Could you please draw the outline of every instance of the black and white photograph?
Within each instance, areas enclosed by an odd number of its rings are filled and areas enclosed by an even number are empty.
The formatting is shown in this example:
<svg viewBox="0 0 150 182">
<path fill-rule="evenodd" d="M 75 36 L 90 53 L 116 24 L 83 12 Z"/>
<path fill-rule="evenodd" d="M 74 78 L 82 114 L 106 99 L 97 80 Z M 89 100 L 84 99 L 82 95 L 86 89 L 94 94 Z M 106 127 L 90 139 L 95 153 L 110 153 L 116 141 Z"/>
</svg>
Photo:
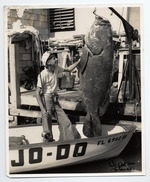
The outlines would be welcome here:
<svg viewBox="0 0 150 182">
<path fill-rule="evenodd" d="M 6 75 L 7 77 L 6 82 L 8 91 L 6 100 L 7 110 L 7 118 L 6 139 L 7 143 L 6 152 L 6 160 L 7 176 L 12 177 L 36 177 L 59 176 L 83 176 L 136 175 L 145 175 L 145 153 L 144 148 L 145 142 L 143 138 L 144 127 L 143 110 L 143 79 L 143 34 L 142 22 L 143 8 L 141 4 L 134 4 L 108 5 L 95 4 L 91 5 L 46 5 L 40 6 L 36 5 L 4 6 L 5 40 L 5 62 L 7 69 Z"/>
</svg>

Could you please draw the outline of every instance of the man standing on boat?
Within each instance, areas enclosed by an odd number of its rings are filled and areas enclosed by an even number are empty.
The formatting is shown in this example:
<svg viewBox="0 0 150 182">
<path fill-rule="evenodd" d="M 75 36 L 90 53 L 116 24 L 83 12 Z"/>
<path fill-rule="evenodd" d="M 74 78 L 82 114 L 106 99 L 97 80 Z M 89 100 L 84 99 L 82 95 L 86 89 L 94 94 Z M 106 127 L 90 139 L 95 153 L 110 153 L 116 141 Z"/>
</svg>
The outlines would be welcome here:
<svg viewBox="0 0 150 182">
<path fill-rule="evenodd" d="M 75 138 L 72 128 L 72 125 L 69 119 L 66 115 L 62 108 L 60 106 L 57 100 L 57 78 L 59 73 L 64 72 L 69 72 L 71 71 L 79 64 L 80 60 L 79 60 L 70 66 L 68 68 L 64 69 L 58 65 L 58 61 L 54 54 L 49 53 L 48 51 L 43 54 L 42 58 L 42 62 L 45 67 L 45 68 L 38 76 L 37 86 L 36 93 L 36 97 L 42 113 L 42 121 L 43 131 L 42 135 L 45 141 L 54 141 L 52 131 L 52 112 L 55 110 L 57 118 L 58 124 L 59 122 L 60 136 L 60 140 L 71 140 Z"/>
</svg>

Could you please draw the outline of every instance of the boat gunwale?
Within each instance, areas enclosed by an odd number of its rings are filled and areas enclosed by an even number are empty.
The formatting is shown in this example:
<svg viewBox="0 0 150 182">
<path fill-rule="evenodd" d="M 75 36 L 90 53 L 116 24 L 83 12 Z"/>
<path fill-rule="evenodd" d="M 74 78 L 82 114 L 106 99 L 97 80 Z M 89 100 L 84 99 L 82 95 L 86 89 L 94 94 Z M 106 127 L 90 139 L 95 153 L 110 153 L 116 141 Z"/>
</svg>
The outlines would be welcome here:
<svg viewBox="0 0 150 182">
<path fill-rule="evenodd" d="M 130 132 L 134 132 L 136 128 L 136 126 L 135 125 L 129 126 L 130 125 L 120 124 L 118 122 L 117 126 L 119 126 L 123 127 L 126 131 L 124 131 L 108 135 L 104 136 L 100 136 L 96 137 L 86 138 L 70 140 L 57 141 L 51 142 L 46 142 L 34 143 L 30 144 L 30 143 L 26 145 L 21 145 L 9 146 L 9 150 L 27 149 L 32 147 L 36 147 L 34 146 L 39 147 L 37 146 L 43 147 L 47 147 L 56 146 L 60 144 L 62 144 L 62 145 L 67 143 L 72 144 L 82 141 L 83 143 L 83 141 L 87 141 L 88 140 L 89 142 L 93 140 L 99 140 L 103 138 L 107 138 L 115 136 L 121 134 L 125 134 Z"/>
</svg>

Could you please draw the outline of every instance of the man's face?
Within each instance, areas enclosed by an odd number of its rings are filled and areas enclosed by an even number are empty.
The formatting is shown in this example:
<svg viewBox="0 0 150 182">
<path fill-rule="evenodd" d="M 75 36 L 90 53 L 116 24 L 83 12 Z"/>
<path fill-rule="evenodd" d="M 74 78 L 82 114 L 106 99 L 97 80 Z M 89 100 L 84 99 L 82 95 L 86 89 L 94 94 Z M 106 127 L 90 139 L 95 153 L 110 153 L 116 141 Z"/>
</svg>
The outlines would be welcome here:
<svg viewBox="0 0 150 182">
<path fill-rule="evenodd" d="M 57 68 L 58 63 L 58 59 L 55 57 L 51 58 L 50 60 L 48 60 L 46 64 L 47 66 L 48 71 L 54 73 L 56 66 Z"/>
</svg>

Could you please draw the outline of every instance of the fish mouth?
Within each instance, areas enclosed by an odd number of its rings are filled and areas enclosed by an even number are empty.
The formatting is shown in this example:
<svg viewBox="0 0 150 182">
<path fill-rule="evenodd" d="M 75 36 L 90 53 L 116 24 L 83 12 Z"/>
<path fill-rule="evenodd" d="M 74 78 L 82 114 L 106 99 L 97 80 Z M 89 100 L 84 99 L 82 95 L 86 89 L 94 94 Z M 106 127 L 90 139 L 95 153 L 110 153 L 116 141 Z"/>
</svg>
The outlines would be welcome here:
<svg viewBox="0 0 150 182">
<path fill-rule="evenodd" d="M 110 25 L 111 27 L 109 20 L 103 18 L 99 16 L 95 16 L 95 26 L 102 25 Z"/>
</svg>

